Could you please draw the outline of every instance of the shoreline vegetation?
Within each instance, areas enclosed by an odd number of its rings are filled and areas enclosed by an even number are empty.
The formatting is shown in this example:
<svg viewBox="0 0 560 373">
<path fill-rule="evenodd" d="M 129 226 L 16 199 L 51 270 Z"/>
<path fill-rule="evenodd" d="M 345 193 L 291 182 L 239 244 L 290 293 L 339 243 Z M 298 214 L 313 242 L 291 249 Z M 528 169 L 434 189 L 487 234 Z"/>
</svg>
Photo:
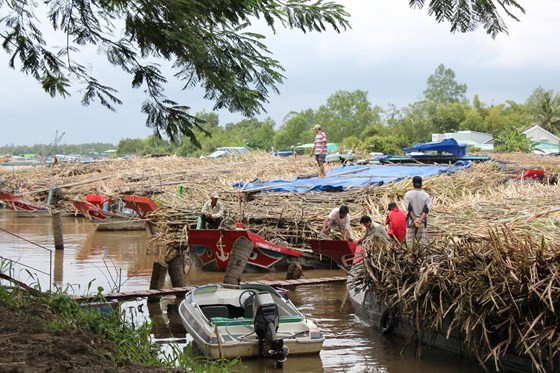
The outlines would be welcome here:
<svg viewBox="0 0 560 373">
<path fill-rule="evenodd" d="M 560 175 L 560 158 L 524 154 L 505 154 L 495 153 L 489 162 L 474 164 L 466 170 L 426 178 L 423 183 L 433 202 L 428 223 L 429 244 L 395 250 L 378 244 L 366 245 L 365 270 L 357 281 L 400 310 L 402 317 L 426 322 L 416 323 L 417 333 L 437 330 L 446 333 L 452 328 L 460 330 L 478 361 L 499 366 L 499 359 L 505 352 L 514 350 L 530 356 L 536 371 L 547 371 L 550 363 L 558 360 L 560 345 L 559 321 L 560 299 L 560 206 L 558 179 Z M 158 234 L 151 238 L 151 247 L 168 253 L 188 250 L 186 226 L 194 225 L 202 204 L 213 190 L 219 192 L 228 212 L 226 221 L 231 224 L 241 220 L 248 229 L 269 239 L 280 238 L 295 247 L 304 247 L 308 239 L 317 236 L 324 218 L 330 209 L 344 203 L 350 207 L 353 235 L 360 236 L 359 216 L 367 213 L 375 222 L 383 223 L 387 203 L 396 202 L 402 209 L 404 193 L 412 187 L 408 178 L 395 183 L 330 193 L 245 193 L 231 186 L 240 181 L 286 179 L 313 176 L 317 166 L 310 157 L 282 158 L 263 153 L 252 153 L 245 157 L 213 160 L 170 157 L 112 162 L 89 165 L 66 165 L 44 171 L 32 170 L 8 175 L 0 173 L 2 189 L 16 191 L 27 197 L 43 197 L 53 184 L 62 190 L 62 207 L 67 201 L 93 192 L 116 196 L 127 193 L 151 196 L 160 207 L 156 214 Z M 532 168 L 544 169 L 545 177 L 542 182 L 518 183 L 512 180 Z"/>
<path fill-rule="evenodd" d="M 214 372 L 218 373 L 244 370 L 239 359 L 211 361 L 197 357 L 188 348 L 183 351 L 178 345 L 171 345 L 171 351 L 163 351 L 150 337 L 151 323 L 136 325 L 126 320 L 126 311 L 115 310 L 105 314 L 98 309 L 91 311 L 85 310 L 75 301 L 61 291 L 44 293 L 20 283 L 3 273 L 2 279 L 13 283 L 13 286 L 0 286 L 0 333 L 3 337 L 0 341 L 0 371 L 12 372 L 77 371 L 119 372 Z"/>
</svg>

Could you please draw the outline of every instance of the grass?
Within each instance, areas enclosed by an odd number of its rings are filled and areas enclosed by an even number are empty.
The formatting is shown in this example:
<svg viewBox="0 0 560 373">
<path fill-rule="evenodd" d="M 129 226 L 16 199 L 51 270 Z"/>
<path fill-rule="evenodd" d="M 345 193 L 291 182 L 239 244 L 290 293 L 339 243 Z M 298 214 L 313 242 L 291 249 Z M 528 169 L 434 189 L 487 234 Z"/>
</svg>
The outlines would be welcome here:
<svg viewBox="0 0 560 373">
<path fill-rule="evenodd" d="M 38 294 L 17 286 L 4 286 L 0 283 L 0 305 L 10 305 L 21 309 L 25 305 L 36 303 L 47 306 L 55 317 L 47 321 L 37 317 L 38 322 L 42 322 L 53 332 L 75 329 L 92 333 L 99 342 L 110 342 L 110 344 L 103 343 L 95 344 L 101 346 L 112 346 L 110 351 L 115 366 L 120 367 L 126 366 L 131 363 L 177 371 L 200 372 L 215 372 L 246 371 L 240 359 L 230 360 L 209 360 L 195 356 L 189 348 L 183 349 L 177 345 L 173 345 L 166 351 L 161 351 L 160 346 L 151 339 L 151 322 L 135 325 L 129 321 L 125 310 L 116 310 L 103 315 L 98 309 L 90 310 L 85 310 L 75 301 L 64 293 L 62 289 L 57 289 L 53 292 Z M 104 298 L 100 297 L 96 301 L 103 302 Z"/>
</svg>

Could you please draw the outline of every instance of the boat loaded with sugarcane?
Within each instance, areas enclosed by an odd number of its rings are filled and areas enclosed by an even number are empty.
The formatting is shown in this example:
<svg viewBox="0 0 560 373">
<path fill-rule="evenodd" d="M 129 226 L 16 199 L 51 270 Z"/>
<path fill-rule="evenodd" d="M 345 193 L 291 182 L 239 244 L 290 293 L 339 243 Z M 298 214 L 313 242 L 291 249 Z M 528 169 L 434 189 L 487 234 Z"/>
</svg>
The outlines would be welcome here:
<svg viewBox="0 0 560 373">
<path fill-rule="evenodd" d="M 560 294 L 560 257 L 557 245 L 537 243 L 515 235 L 504 228 L 502 232 L 494 231 L 487 241 L 460 242 L 456 240 L 437 240 L 428 244 L 416 243 L 396 248 L 392 245 L 371 240 L 364 248 L 362 260 L 351 268 L 347 284 L 349 297 L 358 317 L 373 326 L 383 335 L 395 335 L 415 344 L 419 356 L 428 346 L 472 358 L 485 368 L 493 371 L 546 372 L 560 372 L 559 326 Z"/>
</svg>

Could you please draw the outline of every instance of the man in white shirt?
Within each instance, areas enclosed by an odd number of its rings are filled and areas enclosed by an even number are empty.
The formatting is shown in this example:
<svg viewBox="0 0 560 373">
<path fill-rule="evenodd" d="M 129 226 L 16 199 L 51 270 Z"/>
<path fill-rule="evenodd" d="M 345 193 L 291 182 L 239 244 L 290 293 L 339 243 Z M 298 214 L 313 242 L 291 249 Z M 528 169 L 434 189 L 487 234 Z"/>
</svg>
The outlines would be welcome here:
<svg viewBox="0 0 560 373">
<path fill-rule="evenodd" d="M 352 241 L 352 238 L 350 236 L 350 221 L 349 208 L 343 204 L 340 208 L 336 208 L 331 211 L 325 220 L 323 225 L 322 232 L 328 234 L 334 229 L 340 230 L 340 235 L 341 233 L 343 239 L 346 240 Z"/>
<path fill-rule="evenodd" d="M 201 229 L 218 229 L 223 219 L 224 213 L 224 208 L 222 203 L 219 199 L 219 195 L 217 192 L 213 192 L 209 201 L 206 201 L 202 208 L 200 217 L 201 221 Z"/>
</svg>

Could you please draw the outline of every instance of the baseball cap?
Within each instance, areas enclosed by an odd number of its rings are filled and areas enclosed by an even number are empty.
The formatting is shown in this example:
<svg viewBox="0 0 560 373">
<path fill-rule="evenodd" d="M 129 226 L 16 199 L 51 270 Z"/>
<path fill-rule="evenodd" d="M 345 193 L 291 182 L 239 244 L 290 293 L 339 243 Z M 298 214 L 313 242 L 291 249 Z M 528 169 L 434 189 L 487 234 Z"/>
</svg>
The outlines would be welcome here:
<svg viewBox="0 0 560 373">
<path fill-rule="evenodd" d="M 218 192 L 213 192 L 211 196 L 213 198 L 219 198 L 219 196 Z"/>
<path fill-rule="evenodd" d="M 317 125 L 314 125 L 313 130 L 317 130 L 322 128 L 321 127 L 319 124 L 315 124 Z"/>
<path fill-rule="evenodd" d="M 414 176 L 412 180 L 413 186 L 416 187 L 421 187 L 422 185 L 422 177 L 418 176 Z"/>
</svg>

